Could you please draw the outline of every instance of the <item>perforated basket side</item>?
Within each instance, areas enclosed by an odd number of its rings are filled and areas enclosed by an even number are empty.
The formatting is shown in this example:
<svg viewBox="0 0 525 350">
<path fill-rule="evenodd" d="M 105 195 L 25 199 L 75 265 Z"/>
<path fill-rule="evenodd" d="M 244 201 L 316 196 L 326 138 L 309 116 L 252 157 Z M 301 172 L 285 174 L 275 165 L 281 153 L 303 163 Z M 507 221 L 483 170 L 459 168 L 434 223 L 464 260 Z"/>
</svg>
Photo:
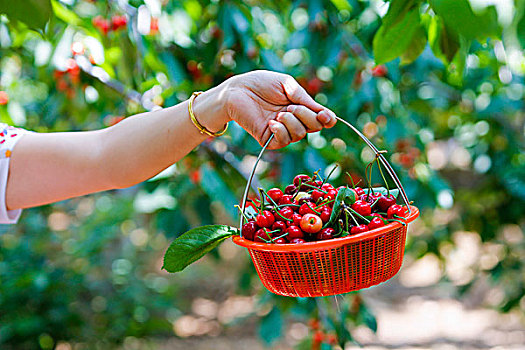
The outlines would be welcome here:
<svg viewBox="0 0 525 350">
<path fill-rule="evenodd" d="M 267 289 L 274 293 L 286 296 L 305 297 L 325 296 L 346 293 L 376 285 L 393 277 L 399 270 L 402 264 L 407 230 L 407 226 L 401 226 L 369 239 L 353 242 L 342 246 L 320 250 L 299 252 L 295 251 L 272 252 L 249 249 L 249 252 L 261 280 Z"/>
</svg>

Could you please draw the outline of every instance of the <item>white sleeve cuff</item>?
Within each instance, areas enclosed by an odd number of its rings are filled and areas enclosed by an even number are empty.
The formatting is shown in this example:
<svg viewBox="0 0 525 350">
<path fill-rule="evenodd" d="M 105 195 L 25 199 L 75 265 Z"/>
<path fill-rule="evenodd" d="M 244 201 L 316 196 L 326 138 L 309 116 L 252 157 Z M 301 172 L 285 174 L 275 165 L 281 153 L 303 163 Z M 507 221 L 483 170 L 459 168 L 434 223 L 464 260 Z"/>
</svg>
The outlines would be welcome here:
<svg viewBox="0 0 525 350">
<path fill-rule="evenodd" d="M 6 203 L 6 188 L 8 176 L 9 168 L 9 164 L 10 158 L 4 158 L 0 160 L 0 224 L 13 224 L 17 222 L 20 216 L 22 211 L 21 209 L 13 210 L 7 210 Z"/>
</svg>

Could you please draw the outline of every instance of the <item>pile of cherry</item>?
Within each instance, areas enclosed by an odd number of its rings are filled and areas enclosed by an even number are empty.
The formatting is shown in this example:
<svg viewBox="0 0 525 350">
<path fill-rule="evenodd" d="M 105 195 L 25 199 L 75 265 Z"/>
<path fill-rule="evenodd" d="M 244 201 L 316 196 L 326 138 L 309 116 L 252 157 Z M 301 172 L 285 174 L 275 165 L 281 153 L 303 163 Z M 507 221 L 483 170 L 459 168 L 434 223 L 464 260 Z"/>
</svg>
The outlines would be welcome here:
<svg viewBox="0 0 525 350">
<path fill-rule="evenodd" d="M 332 239 L 360 233 L 375 229 L 384 226 L 393 221 L 397 221 L 405 224 L 403 220 L 407 214 L 407 208 L 396 203 L 396 197 L 389 191 L 376 191 L 372 188 L 365 189 L 358 187 L 341 186 L 337 188 L 321 179 L 317 179 L 317 174 L 310 176 L 302 174 L 296 176 L 291 184 L 286 187 L 284 192 L 278 188 L 272 188 L 266 192 L 260 188 L 261 200 L 257 202 L 252 201 L 253 215 L 245 216 L 246 222 L 242 227 L 242 236 L 246 239 L 259 242 L 282 244 L 290 243 L 294 244 Z"/>
</svg>

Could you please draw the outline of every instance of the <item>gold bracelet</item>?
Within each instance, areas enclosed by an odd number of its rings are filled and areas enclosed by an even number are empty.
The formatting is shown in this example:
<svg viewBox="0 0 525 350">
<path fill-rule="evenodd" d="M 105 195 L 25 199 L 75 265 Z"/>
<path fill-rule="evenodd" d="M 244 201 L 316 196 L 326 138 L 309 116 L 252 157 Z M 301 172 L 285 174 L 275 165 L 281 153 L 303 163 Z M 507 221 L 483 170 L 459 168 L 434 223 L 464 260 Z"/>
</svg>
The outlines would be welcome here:
<svg viewBox="0 0 525 350">
<path fill-rule="evenodd" d="M 215 133 L 209 130 L 201 124 L 199 122 L 195 116 L 193 110 L 193 101 L 195 100 L 196 96 L 200 95 L 203 91 L 195 91 L 191 96 L 189 100 L 188 106 L 188 110 L 190 117 L 191 120 L 196 127 L 200 132 L 202 134 L 206 134 L 212 137 L 217 137 L 222 135 L 226 132 L 228 128 L 228 124 L 226 124 L 223 130 Z"/>
</svg>

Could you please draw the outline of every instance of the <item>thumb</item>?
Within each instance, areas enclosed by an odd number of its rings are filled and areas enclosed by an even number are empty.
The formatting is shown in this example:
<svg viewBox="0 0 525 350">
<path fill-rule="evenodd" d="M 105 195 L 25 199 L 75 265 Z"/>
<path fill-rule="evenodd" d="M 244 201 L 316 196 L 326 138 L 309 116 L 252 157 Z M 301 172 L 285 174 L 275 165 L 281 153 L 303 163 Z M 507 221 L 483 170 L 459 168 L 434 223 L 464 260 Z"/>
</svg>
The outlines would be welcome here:
<svg viewBox="0 0 525 350">
<path fill-rule="evenodd" d="M 286 77 L 282 85 L 283 85 L 284 91 L 289 100 L 294 104 L 298 104 L 303 105 L 307 107 L 311 110 L 317 113 L 321 111 L 326 109 L 325 107 L 315 101 L 299 84 L 294 78 L 290 76 L 286 76 Z"/>
</svg>

